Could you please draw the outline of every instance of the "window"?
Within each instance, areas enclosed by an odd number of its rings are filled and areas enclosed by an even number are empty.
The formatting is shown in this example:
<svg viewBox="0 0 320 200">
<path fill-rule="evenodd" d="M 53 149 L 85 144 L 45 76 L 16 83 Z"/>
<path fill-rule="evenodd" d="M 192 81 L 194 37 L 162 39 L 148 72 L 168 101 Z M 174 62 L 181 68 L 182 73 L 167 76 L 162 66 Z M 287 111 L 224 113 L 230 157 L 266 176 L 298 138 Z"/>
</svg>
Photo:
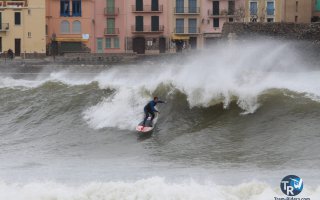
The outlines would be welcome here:
<svg viewBox="0 0 320 200">
<path fill-rule="evenodd" d="M 295 16 L 295 23 L 299 22 L 298 21 L 298 16 Z"/>
<path fill-rule="evenodd" d="M 189 17 L 188 23 L 189 23 L 188 27 L 189 25 L 189 31 L 188 29 L 189 33 L 197 33 L 197 19 L 190 19 Z"/>
<path fill-rule="evenodd" d="M 68 21 L 62 21 L 60 26 L 62 27 L 60 27 L 61 33 L 70 33 L 70 25 Z"/>
<path fill-rule="evenodd" d="M 114 39 L 114 48 L 120 48 L 119 39 L 120 38 L 116 37 Z"/>
<path fill-rule="evenodd" d="M 274 19 L 272 18 L 267 18 L 267 22 L 274 22 Z"/>
<path fill-rule="evenodd" d="M 32 36 L 31 32 L 28 32 L 28 38 L 31 38 Z"/>
<path fill-rule="evenodd" d="M 106 48 L 111 48 L 111 38 L 106 38 Z"/>
<path fill-rule="evenodd" d="M 184 19 L 176 19 L 176 33 L 184 33 Z"/>
<path fill-rule="evenodd" d="M 14 13 L 15 17 L 15 25 L 21 25 L 21 13 L 20 12 L 16 12 Z"/>
<path fill-rule="evenodd" d="M 299 3 L 300 2 L 296 1 L 296 12 L 298 12 Z"/>
<path fill-rule="evenodd" d="M 197 0 L 189 0 L 189 13 L 197 13 Z"/>
<path fill-rule="evenodd" d="M 60 3 L 60 16 L 61 16 L 65 17 L 70 16 L 70 1 L 68 0 L 61 0 Z"/>
<path fill-rule="evenodd" d="M 219 9 L 220 5 L 220 2 L 218 1 L 214 1 L 212 2 L 212 6 L 213 12 L 212 10 L 212 15 L 219 15 L 220 13 L 220 7 Z"/>
<path fill-rule="evenodd" d="M 184 0 L 176 0 L 176 13 L 184 13 Z"/>
<path fill-rule="evenodd" d="M 215 28 L 219 28 L 219 18 L 213 18 L 213 27 Z"/>
<path fill-rule="evenodd" d="M 78 17 L 81 16 L 81 0 L 73 0 L 72 3 L 72 16 Z"/>
<path fill-rule="evenodd" d="M 267 2 L 267 15 L 272 16 L 274 15 L 274 2 Z"/>
<path fill-rule="evenodd" d="M 31 9 L 28 9 L 28 15 L 31 15 Z"/>
<path fill-rule="evenodd" d="M 250 15 L 257 15 L 258 9 L 258 7 L 257 2 L 250 2 Z"/>
<path fill-rule="evenodd" d="M 72 24 L 72 33 L 81 33 L 81 22 L 79 21 L 74 21 Z"/>
<path fill-rule="evenodd" d="M 234 22 L 234 18 L 229 18 L 229 22 Z"/>
<path fill-rule="evenodd" d="M 159 16 L 151 16 L 151 31 L 159 31 Z"/>
<path fill-rule="evenodd" d="M 107 13 L 109 14 L 113 14 L 111 15 L 116 14 L 115 5 L 115 0 L 107 0 Z"/>
</svg>

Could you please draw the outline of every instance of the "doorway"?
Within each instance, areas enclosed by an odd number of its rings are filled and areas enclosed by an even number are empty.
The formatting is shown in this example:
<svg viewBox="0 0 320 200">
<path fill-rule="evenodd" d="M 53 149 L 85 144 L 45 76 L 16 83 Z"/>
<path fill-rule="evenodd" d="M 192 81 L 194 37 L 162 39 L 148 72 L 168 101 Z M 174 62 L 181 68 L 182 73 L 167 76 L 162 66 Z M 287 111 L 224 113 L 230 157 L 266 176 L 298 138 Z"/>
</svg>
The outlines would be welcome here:
<svg viewBox="0 0 320 200">
<path fill-rule="evenodd" d="M 133 51 L 137 53 L 138 54 L 145 54 L 145 38 L 141 37 L 137 37 L 133 39 Z"/>
<path fill-rule="evenodd" d="M 16 37 L 15 42 L 15 56 L 20 56 L 21 54 L 21 39 L 17 39 Z"/>
</svg>

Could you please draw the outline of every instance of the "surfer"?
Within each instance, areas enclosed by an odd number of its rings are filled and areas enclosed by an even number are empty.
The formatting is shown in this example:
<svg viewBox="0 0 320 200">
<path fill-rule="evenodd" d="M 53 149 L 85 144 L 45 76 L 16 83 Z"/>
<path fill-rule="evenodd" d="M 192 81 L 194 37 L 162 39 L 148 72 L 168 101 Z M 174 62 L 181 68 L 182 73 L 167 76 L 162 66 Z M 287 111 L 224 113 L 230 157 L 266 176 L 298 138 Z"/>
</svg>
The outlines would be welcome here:
<svg viewBox="0 0 320 200">
<path fill-rule="evenodd" d="M 158 103 L 165 103 L 167 102 L 158 100 L 158 97 L 154 97 L 154 99 L 147 104 L 144 108 L 145 117 L 143 121 L 142 126 L 144 127 L 147 120 L 149 116 L 150 113 L 151 117 L 151 125 L 152 123 L 152 122 L 155 116 L 155 112 L 161 113 L 155 109 L 155 107 L 157 104 Z"/>
</svg>

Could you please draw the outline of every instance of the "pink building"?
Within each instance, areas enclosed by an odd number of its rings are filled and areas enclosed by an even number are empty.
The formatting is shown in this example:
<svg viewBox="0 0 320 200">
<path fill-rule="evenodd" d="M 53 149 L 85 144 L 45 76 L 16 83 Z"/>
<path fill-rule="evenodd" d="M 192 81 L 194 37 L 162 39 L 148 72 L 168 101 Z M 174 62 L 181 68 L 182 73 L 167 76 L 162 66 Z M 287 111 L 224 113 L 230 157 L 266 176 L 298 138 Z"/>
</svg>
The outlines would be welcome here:
<svg viewBox="0 0 320 200">
<path fill-rule="evenodd" d="M 94 14 L 95 12 L 94 20 L 95 18 L 95 27 L 94 31 L 95 33 L 94 37 L 95 43 L 94 52 L 101 53 L 121 53 L 125 52 L 126 42 L 125 44 L 126 32 L 126 0 L 95 0 L 95 9 Z"/>
<path fill-rule="evenodd" d="M 169 17 L 167 12 L 170 7 L 169 6 L 166 0 L 130 0 L 126 1 L 129 2 L 126 7 L 126 41 L 126 52 L 135 52 L 139 54 L 150 53 L 165 53 L 168 47 L 169 37 L 170 33 L 168 23 Z"/>
<path fill-rule="evenodd" d="M 59 53 L 74 52 L 94 52 L 95 43 L 94 36 L 95 35 L 94 30 L 95 23 L 94 22 L 94 1 L 88 0 L 46 0 L 46 26 L 47 44 L 52 48 L 48 48 L 53 52 Z"/>
<path fill-rule="evenodd" d="M 202 0 L 202 5 L 201 9 L 202 17 L 202 28 L 201 32 L 203 33 L 204 43 L 206 45 L 214 42 L 218 38 L 220 37 L 223 25 L 226 22 L 230 22 L 243 21 L 245 17 L 245 0 Z"/>
</svg>

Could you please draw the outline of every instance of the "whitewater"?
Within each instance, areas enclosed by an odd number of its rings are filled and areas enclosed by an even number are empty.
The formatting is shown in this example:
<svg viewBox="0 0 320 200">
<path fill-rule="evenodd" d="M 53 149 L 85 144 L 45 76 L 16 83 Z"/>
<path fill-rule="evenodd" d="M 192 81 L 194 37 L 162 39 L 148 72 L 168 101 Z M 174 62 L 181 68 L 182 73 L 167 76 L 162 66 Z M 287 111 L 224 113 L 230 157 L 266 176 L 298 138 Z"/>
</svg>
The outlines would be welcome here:
<svg viewBox="0 0 320 200">
<path fill-rule="evenodd" d="M 305 189 L 299 196 L 314 199 L 320 199 L 319 171 L 320 113 L 320 70 L 315 58 L 307 55 L 292 42 L 266 40 L 266 42 L 244 42 L 222 43 L 208 49 L 188 55 L 181 55 L 169 60 L 156 61 L 151 59 L 137 64 L 117 65 L 102 69 L 88 69 L 67 67 L 62 69 L 52 66 L 47 66 L 35 73 L 21 72 L 13 66 L 10 70 L 0 70 L 0 199 L 18 200 L 23 199 L 41 200 L 52 199 L 199 199 L 265 200 L 284 196 L 279 187 L 282 178 L 290 174 L 298 175 L 304 180 Z M 158 105 L 161 113 L 155 132 L 147 135 L 140 135 L 133 130 L 143 117 L 143 107 L 154 95 L 169 102 L 165 105 Z"/>
</svg>

